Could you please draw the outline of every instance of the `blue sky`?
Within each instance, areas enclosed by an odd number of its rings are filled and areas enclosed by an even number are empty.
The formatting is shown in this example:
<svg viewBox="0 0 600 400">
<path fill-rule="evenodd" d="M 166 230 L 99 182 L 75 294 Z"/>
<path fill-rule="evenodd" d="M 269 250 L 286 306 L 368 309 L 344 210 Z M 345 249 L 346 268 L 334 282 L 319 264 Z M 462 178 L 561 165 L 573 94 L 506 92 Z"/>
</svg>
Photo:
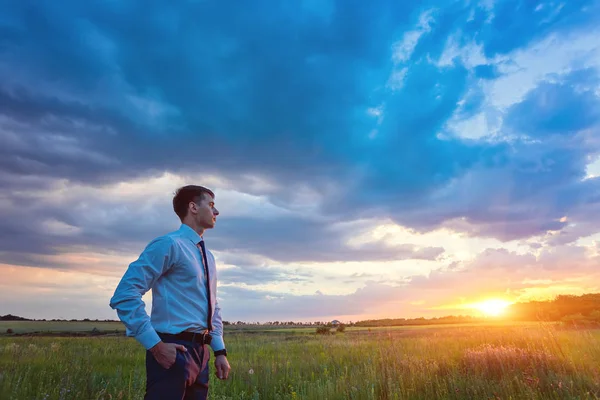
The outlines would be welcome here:
<svg viewBox="0 0 600 400">
<path fill-rule="evenodd" d="M 108 301 L 120 276 L 150 239 L 179 226 L 169 203 L 177 186 L 194 182 L 214 188 L 221 213 L 216 229 L 207 234 L 207 243 L 218 258 L 224 319 L 234 320 L 303 320 L 445 315 L 470 312 L 469 305 L 493 297 L 513 301 L 600 290 L 599 257 L 600 163 L 600 1 L 472 1 L 372 2 L 307 0 L 276 5 L 263 1 L 241 4 L 203 1 L 171 2 L 7 2 L 0 18 L 0 271 L 6 278 L 0 284 L 0 312 L 34 317 L 113 318 Z"/>
</svg>

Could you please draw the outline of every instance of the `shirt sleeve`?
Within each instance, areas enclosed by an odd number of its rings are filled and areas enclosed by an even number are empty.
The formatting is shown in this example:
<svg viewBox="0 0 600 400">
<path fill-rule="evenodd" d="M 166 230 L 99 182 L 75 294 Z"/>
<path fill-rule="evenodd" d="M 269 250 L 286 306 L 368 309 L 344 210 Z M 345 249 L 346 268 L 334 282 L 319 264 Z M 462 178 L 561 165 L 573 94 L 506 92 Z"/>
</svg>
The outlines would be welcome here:
<svg viewBox="0 0 600 400">
<path fill-rule="evenodd" d="M 213 351 L 217 351 L 225 349 L 225 346 L 223 336 L 223 327 L 221 315 L 221 310 L 217 300 L 215 303 L 215 309 L 213 315 L 212 321 L 213 329 L 211 332 L 212 339 L 210 344 L 213 350 Z"/>
<path fill-rule="evenodd" d="M 172 239 L 166 235 L 155 239 L 148 244 L 137 260 L 131 263 L 118 285 L 110 302 L 110 306 L 117 311 L 117 314 L 126 327 L 126 335 L 134 338 L 148 350 L 161 340 L 151 324 L 150 319 L 145 310 L 145 304 L 142 300 L 143 295 L 150 290 L 159 277 L 165 273 L 173 263 L 174 255 L 174 248 Z"/>
</svg>

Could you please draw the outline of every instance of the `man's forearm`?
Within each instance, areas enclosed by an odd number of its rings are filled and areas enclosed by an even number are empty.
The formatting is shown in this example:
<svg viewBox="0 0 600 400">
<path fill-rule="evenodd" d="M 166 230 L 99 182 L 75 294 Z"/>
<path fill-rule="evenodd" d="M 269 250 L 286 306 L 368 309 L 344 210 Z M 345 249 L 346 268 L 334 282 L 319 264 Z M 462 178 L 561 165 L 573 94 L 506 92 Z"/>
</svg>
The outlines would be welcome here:
<svg viewBox="0 0 600 400">
<path fill-rule="evenodd" d="M 130 299 L 116 300 L 111 303 L 111 307 L 117 310 L 117 314 L 125 326 L 127 336 L 134 337 L 144 348 L 149 349 L 160 342 L 160 338 L 151 324 L 149 316 L 145 312 L 143 303 L 141 299 L 131 298 Z"/>
</svg>

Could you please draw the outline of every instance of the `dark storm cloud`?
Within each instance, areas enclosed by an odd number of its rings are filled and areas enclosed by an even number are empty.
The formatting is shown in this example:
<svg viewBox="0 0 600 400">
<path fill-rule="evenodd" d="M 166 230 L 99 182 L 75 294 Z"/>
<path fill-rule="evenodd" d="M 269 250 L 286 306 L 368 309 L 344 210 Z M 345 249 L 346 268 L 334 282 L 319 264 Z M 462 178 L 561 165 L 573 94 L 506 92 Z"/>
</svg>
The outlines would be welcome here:
<svg viewBox="0 0 600 400">
<path fill-rule="evenodd" d="M 7 63 L 28 62 L 29 78 L 7 80 L 2 97 L 4 107 L 11 118 L 30 121 L 48 116 L 106 126 L 114 131 L 114 135 L 97 135 L 87 145 L 118 160 L 118 165 L 91 174 L 84 179 L 97 179 L 108 174 L 118 178 L 127 167 L 142 175 L 147 168 L 178 170 L 198 163 L 197 158 L 202 154 L 202 166 L 229 173 L 241 168 L 264 171 L 276 166 L 282 177 L 300 179 L 330 164 L 333 169 L 345 160 L 344 153 L 357 150 L 348 139 L 369 129 L 368 119 L 358 116 L 360 110 L 372 105 L 368 97 L 387 72 L 390 40 L 397 26 L 408 22 L 412 10 L 391 6 L 379 9 L 348 3 L 336 7 L 330 22 L 315 18 L 309 10 L 287 6 L 274 7 L 269 3 L 256 3 L 253 9 L 221 7 L 200 1 L 175 9 L 166 3 L 120 6 L 113 4 L 78 5 L 57 7 L 52 3 L 41 3 L 37 7 L 13 4 L 9 9 L 6 48 Z M 136 96 L 175 111 L 157 124 L 150 123 L 148 115 L 135 108 L 127 96 Z M 92 167 L 84 162 L 65 169 L 32 170 L 28 172 L 60 175 L 75 179 Z M 63 93 L 39 93 L 35 75 L 47 80 L 64 82 Z M 32 159 L 48 167 L 54 167 L 41 155 Z M 332 147 L 341 143 L 345 149 L 337 156 Z M 97 86 L 103 79 L 108 83 L 107 88 Z M 132 25 L 131 16 L 141 23 Z M 358 113 L 349 119 L 348 112 Z M 377 39 L 388 36 L 384 43 Z"/>
<path fill-rule="evenodd" d="M 384 3 L 375 8 L 358 3 L 337 2 L 328 18 L 301 7 L 256 3 L 253 8 L 223 8 L 200 1 L 175 9 L 165 3 L 119 6 L 107 3 L 55 7 L 53 3 L 11 5 L 7 19 L 6 64 L 27 63 L 23 71 L 5 82 L 1 98 L 7 117 L 32 124 L 26 149 L 10 149 L 12 156 L 5 163 L 21 172 L 89 180 L 117 179 L 135 174 L 147 174 L 151 170 L 179 170 L 195 166 L 223 173 L 235 173 L 241 168 L 254 173 L 267 173 L 279 180 L 302 182 L 319 173 L 348 182 L 355 180 L 357 172 L 365 171 L 360 180 L 387 194 L 392 184 L 409 185 L 404 191 L 420 190 L 444 181 L 474 161 L 478 154 L 460 143 L 438 143 L 434 139 L 435 131 L 453 111 L 454 105 L 465 90 L 464 68 L 442 72 L 427 63 L 410 68 L 405 91 L 398 95 L 375 89 L 386 82 L 390 72 L 391 46 L 403 29 L 409 29 L 425 8 Z M 56 136 L 46 120 L 49 116 L 64 121 L 83 124 L 79 129 L 59 129 L 78 148 L 106 156 L 101 168 L 95 158 L 67 156 L 51 147 L 40 147 L 40 136 Z M 367 138 L 375 123 L 365 112 L 385 100 L 388 117 L 379 138 L 373 141 Z M 418 163 L 408 155 L 426 153 L 442 158 L 435 163 Z M 423 172 L 398 180 L 398 171 L 423 167 Z M 108 132 L 85 136 L 90 126 Z M 435 34 L 445 34 L 450 27 L 443 23 Z M 465 154 L 456 160 L 446 158 L 448 153 Z M 467 17 L 461 11 L 453 7 L 452 16 Z M 423 59 L 433 50 L 418 52 Z M 395 177 L 389 185 L 374 186 Z M 51 84 L 54 90 L 48 93 L 43 89 Z M 132 14 L 139 23 L 130 24 Z"/>
<path fill-rule="evenodd" d="M 437 137 L 448 120 L 455 115 L 466 118 L 480 111 L 486 96 L 477 78 L 492 80 L 497 77 L 497 65 L 487 64 L 471 70 L 459 61 L 441 68 L 436 65 L 451 35 L 460 32 L 459 43 L 479 42 L 488 56 L 520 49 L 551 32 L 565 34 L 598 21 L 594 1 L 574 1 L 559 7 L 552 2 L 529 3 L 511 0 L 494 2 L 492 9 L 477 4 L 438 2 L 415 3 L 379 1 L 375 4 L 353 1 L 273 4 L 262 0 L 245 6 L 212 2 L 152 3 L 20 1 L 7 3 L 0 18 L 0 126 L 1 248 L 4 262 L 23 261 L 23 253 L 56 254 L 71 246 L 131 250 L 176 224 L 166 210 L 170 199 L 146 211 L 122 203 L 76 196 L 68 203 L 49 203 L 43 196 L 31 199 L 21 193 L 31 182 L 41 192 L 53 182 L 82 182 L 91 186 L 166 172 L 215 173 L 235 181 L 241 173 L 267 177 L 276 187 L 268 193 L 272 202 L 285 206 L 302 184 L 323 195 L 320 221 L 298 216 L 265 221 L 240 218 L 224 219 L 211 239 L 216 250 L 256 253 L 278 261 L 388 260 L 413 258 L 434 259 L 444 250 L 438 247 L 419 249 L 409 244 L 392 247 L 375 244 L 354 249 L 345 245 L 349 232 L 331 229 L 328 225 L 361 217 L 388 217 L 422 231 L 450 223 L 463 231 L 509 239 L 564 228 L 558 220 L 564 213 L 580 213 L 595 202 L 595 185 L 581 183 L 586 159 L 598 150 L 575 133 L 584 128 L 596 132 L 598 103 L 590 70 L 551 83 L 543 82 L 507 113 L 506 130 L 542 139 L 549 133 L 570 132 L 566 137 L 536 142 L 494 143 Z M 394 68 L 391 46 L 416 26 L 424 11 L 430 11 L 431 20 L 409 56 L 401 89 L 385 87 Z M 73 227 L 76 233 L 59 235 L 36 225 L 45 218 Z M 374 118 L 366 110 L 381 107 L 382 118 Z"/>
</svg>

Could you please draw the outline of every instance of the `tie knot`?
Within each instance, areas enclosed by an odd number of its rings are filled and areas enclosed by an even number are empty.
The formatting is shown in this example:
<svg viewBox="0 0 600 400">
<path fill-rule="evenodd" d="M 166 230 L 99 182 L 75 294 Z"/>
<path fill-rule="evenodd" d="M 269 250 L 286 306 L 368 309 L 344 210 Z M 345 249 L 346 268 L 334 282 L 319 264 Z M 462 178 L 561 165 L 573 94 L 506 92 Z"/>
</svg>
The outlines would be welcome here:
<svg viewBox="0 0 600 400">
<path fill-rule="evenodd" d="M 201 240 L 198 244 L 197 246 L 200 250 L 204 258 L 205 256 L 206 258 L 206 250 L 204 240 Z"/>
</svg>

